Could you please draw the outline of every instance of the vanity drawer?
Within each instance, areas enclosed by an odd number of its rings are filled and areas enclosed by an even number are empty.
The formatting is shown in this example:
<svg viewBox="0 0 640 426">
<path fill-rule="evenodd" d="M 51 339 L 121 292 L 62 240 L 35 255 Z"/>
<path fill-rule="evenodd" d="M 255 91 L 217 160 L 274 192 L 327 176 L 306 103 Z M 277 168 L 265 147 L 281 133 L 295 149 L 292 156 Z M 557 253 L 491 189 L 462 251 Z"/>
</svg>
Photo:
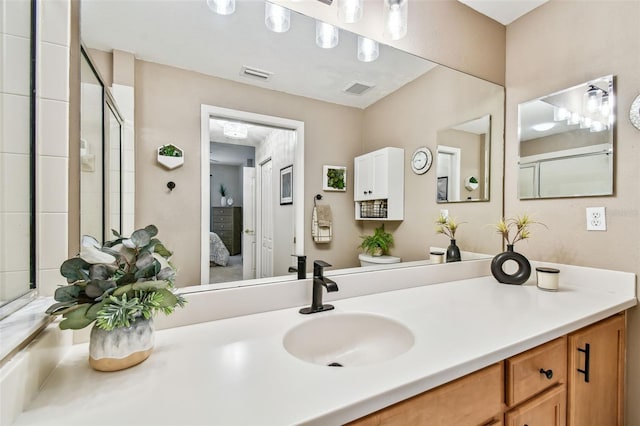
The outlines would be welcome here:
<svg viewBox="0 0 640 426">
<path fill-rule="evenodd" d="M 559 383 L 566 383 L 567 347 L 566 335 L 557 339 L 506 360 L 506 402 L 507 406 L 513 406 Z"/>
<path fill-rule="evenodd" d="M 565 385 L 557 385 L 556 387 L 505 414 L 505 426 L 539 425 L 550 426 L 566 426 L 566 392 Z"/>
</svg>

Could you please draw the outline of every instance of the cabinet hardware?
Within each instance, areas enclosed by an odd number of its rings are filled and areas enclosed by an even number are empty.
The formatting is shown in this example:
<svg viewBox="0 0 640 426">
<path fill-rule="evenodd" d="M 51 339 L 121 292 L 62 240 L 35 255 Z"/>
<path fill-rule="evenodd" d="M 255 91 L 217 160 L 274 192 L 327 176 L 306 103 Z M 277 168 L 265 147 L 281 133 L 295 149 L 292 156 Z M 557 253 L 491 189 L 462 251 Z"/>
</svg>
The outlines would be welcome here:
<svg viewBox="0 0 640 426">
<path fill-rule="evenodd" d="M 542 368 L 540 368 L 539 372 L 545 375 L 547 379 L 551 380 L 553 376 L 553 372 L 552 369 L 545 370 Z"/>
<path fill-rule="evenodd" d="M 584 374 L 584 379 L 585 383 L 589 383 L 590 369 L 590 344 L 586 342 L 584 350 L 583 348 L 577 348 L 578 352 L 582 352 L 585 354 L 585 358 L 584 369 L 579 369 L 578 367 L 577 371 Z"/>
</svg>

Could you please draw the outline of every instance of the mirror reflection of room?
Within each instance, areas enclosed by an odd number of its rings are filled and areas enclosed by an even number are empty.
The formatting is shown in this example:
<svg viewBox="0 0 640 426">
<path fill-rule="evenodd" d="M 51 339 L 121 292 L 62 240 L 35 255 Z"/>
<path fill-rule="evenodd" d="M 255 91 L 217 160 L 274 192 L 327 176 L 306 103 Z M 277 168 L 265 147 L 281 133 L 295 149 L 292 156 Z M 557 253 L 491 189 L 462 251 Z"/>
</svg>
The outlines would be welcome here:
<svg viewBox="0 0 640 426">
<path fill-rule="evenodd" d="M 613 76 L 608 76 L 578 85 L 519 105 L 520 135 L 519 182 L 519 199 L 608 195 L 613 194 L 613 121 L 614 103 Z"/>
<path fill-rule="evenodd" d="M 489 114 L 497 121 L 490 133 L 491 155 L 475 173 L 480 182 L 490 182 L 489 173 L 498 181 L 502 173 L 504 88 L 381 44 L 376 59 L 366 63 L 357 58 L 357 36 L 341 29 L 339 45 L 332 49 L 321 49 L 306 35 L 315 33 L 315 20 L 293 12 L 289 32 L 276 34 L 264 27 L 264 3 L 244 1 L 231 18 L 212 13 L 203 2 L 154 2 L 155 20 L 148 20 L 148 8 L 137 2 L 88 1 L 81 9 L 81 38 L 109 87 L 125 85 L 135 96 L 135 152 L 136 224 L 155 223 L 176 253 L 173 260 L 180 271 L 177 286 L 244 281 L 259 283 L 270 277 L 295 280 L 296 274 L 287 271 L 295 265 L 294 253 L 331 262 L 330 274 L 359 266 L 360 236 L 369 234 L 380 222 L 356 220 L 354 213 L 353 162 L 355 157 L 387 147 L 398 147 L 409 153 L 425 144 L 435 154 L 437 131 L 447 127 Z M 293 183 L 292 205 L 274 203 L 274 227 L 283 216 L 280 211 L 293 212 L 286 233 L 276 227 L 270 240 L 267 226 L 251 226 L 246 202 L 232 182 L 222 181 L 198 155 L 214 155 L 209 143 L 236 143 L 228 139 L 203 141 L 196 136 L 211 121 L 207 118 L 197 121 L 198 110 L 205 105 L 297 121 L 304 125 L 304 150 L 296 148 L 293 155 L 300 160 L 272 166 L 272 198 L 280 200 L 280 169 L 293 164 Z M 404 219 L 386 224 L 396 240 L 391 255 L 402 259 L 397 268 L 411 261 L 429 261 L 429 248 L 443 243 L 429 224 L 438 217 L 435 169 L 418 177 L 405 166 L 405 196 Z M 453 213 L 479 232 L 460 232 L 459 243 L 464 251 L 491 254 L 500 251 L 500 242 L 485 225 L 501 215 L 502 193 L 498 186 L 489 202 L 457 207 Z M 321 192 L 333 213 L 333 241 L 323 245 L 314 243 L 310 229 L 314 194 Z M 165 170 L 153 161 L 158 147 L 172 142 L 185 150 L 184 165 L 174 170 Z M 348 187 L 342 192 L 322 192 L 322 170 L 327 164 L 345 167 Z M 230 252 L 226 267 L 213 260 L 212 240 Z M 185 23 L 207 37 L 192 37 L 193 31 L 173 31 L 169 41 L 162 21 L 173 27 Z M 213 226 L 224 211 L 231 219 L 231 237 Z M 481 186 L 474 191 L 462 190 L 466 198 L 487 200 L 489 191 Z M 220 183 L 228 190 L 233 205 L 221 206 Z M 260 190 L 258 169 L 262 165 L 256 149 L 256 193 Z M 257 222 L 262 216 L 256 203 L 253 216 Z M 108 24 L 109 17 L 120 26 L 117 32 Z M 167 181 L 176 182 L 175 190 L 166 191 Z M 424 103 L 426 93 L 440 103 Z M 225 42 L 210 44 L 212 37 Z M 461 177 L 461 186 L 472 173 Z M 188 44 L 190 49 L 173 49 Z"/>
</svg>

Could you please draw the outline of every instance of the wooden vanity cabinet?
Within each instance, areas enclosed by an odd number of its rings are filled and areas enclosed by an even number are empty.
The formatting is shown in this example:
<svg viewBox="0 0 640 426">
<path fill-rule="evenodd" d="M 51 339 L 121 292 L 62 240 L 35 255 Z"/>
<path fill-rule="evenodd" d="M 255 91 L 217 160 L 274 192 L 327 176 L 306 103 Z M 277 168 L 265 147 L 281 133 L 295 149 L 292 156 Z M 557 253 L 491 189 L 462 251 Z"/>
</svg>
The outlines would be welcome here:
<svg viewBox="0 0 640 426">
<path fill-rule="evenodd" d="M 354 421 L 349 425 L 366 426 L 390 425 L 465 426 L 623 426 L 623 407 L 625 336 L 625 314 L 619 314 L 509 358 L 501 362 Z"/>
<path fill-rule="evenodd" d="M 431 390 L 349 423 L 353 426 L 366 426 L 393 425 L 404 426 L 408 425 L 417 426 L 421 425 L 430 426 L 470 426 L 501 425 L 503 392 L 503 363 L 498 363 Z"/>
<path fill-rule="evenodd" d="M 569 360 L 568 403 L 568 426 L 622 426 L 624 422 L 624 408 L 623 403 L 625 347 L 625 316 L 620 314 L 580 330 L 569 335 Z"/>
</svg>

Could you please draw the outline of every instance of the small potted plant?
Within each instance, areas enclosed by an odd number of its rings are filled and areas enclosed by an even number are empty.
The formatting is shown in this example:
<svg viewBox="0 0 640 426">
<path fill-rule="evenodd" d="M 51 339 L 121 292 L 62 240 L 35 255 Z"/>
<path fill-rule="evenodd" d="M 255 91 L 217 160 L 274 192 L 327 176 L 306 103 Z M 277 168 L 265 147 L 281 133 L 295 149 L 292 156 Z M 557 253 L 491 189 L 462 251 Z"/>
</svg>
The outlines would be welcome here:
<svg viewBox="0 0 640 426">
<path fill-rule="evenodd" d="M 461 256 L 459 248 L 456 244 L 455 234 L 461 223 L 456 222 L 454 218 L 440 214 L 436 222 L 436 232 L 447 236 L 450 240 L 450 244 L 447 249 L 446 254 L 446 262 L 452 262 L 461 261 Z"/>
<path fill-rule="evenodd" d="M 381 226 L 374 229 L 374 234 L 367 236 L 361 236 L 362 241 L 359 247 L 367 253 L 373 256 L 380 256 L 388 254 L 391 247 L 394 243 L 392 234 L 385 231 L 383 223 Z"/>
<path fill-rule="evenodd" d="M 226 194 L 227 196 L 227 191 L 226 187 L 222 184 L 220 184 L 219 188 L 219 192 L 221 196 L 221 200 L 220 202 L 222 207 L 223 207 L 227 206 L 227 199 Z"/>
<path fill-rule="evenodd" d="M 115 239 L 101 244 L 92 236 L 83 236 L 80 254 L 63 262 L 60 268 L 61 274 L 67 279 L 68 285 L 57 288 L 54 297 L 57 302 L 46 311 L 50 315 L 60 315 L 64 318 L 58 326 L 62 329 L 80 329 L 93 324 L 90 340 L 90 364 L 94 369 L 102 371 L 115 371 L 130 367 L 144 361 L 150 354 L 153 346 L 154 334 L 152 317 L 159 312 L 171 314 L 176 307 L 182 307 L 186 300 L 173 291 L 176 270 L 168 260 L 172 253 L 155 237 L 159 231 L 153 224 L 136 231 L 127 239 L 114 231 Z"/>
<path fill-rule="evenodd" d="M 175 145 L 171 144 L 167 144 L 162 146 L 158 148 L 157 153 L 157 161 L 169 170 L 174 169 L 183 165 L 184 163 L 184 151 L 180 148 Z"/>
<path fill-rule="evenodd" d="M 527 258 L 523 255 L 514 251 L 514 246 L 516 242 L 529 238 L 531 235 L 529 228 L 532 224 L 538 224 L 547 226 L 539 222 L 536 222 L 527 214 L 513 218 L 502 218 L 498 223 L 494 225 L 497 231 L 501 236 L 507 247 L 506 251 L 495 256 L 492 261 L 491 266 L 491 272 L 500 283 L 520 285 L 527 281 L 531 273 L 531 267 Z M 503 266 L 508 261 L 514 261 L 518 266 L 517 272 L 510 274 L 505 272 Z"/>
</svg>

